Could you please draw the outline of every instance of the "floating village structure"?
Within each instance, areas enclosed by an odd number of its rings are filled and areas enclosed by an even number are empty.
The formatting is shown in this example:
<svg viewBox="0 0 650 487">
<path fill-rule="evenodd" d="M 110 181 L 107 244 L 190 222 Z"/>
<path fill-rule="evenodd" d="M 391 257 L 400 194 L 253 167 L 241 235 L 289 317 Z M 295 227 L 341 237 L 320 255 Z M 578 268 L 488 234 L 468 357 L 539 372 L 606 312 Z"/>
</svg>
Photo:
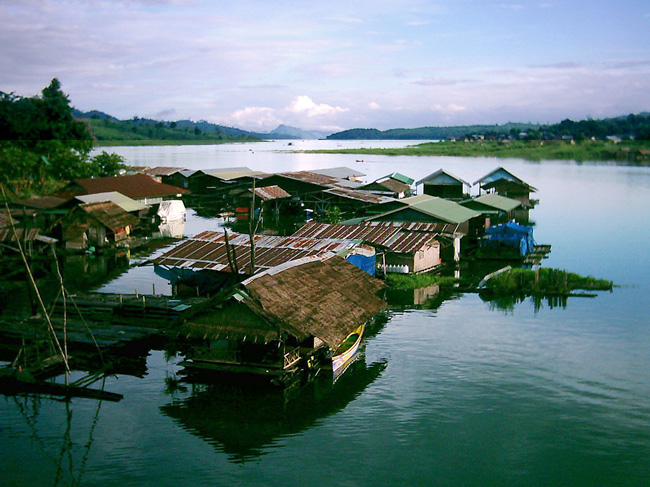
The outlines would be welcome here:
<svg viewBox="0 0 650 487">
<path fill-rule="evenodd" d="M 423 185 L 423 194 L 447 199 L 458 200 L 469 197 L 470 189 L 470 184 L 464 180 L 443 169 L 441 169 L 416 182 L 416 186 Z"/>
<path fill-rule="evenodd" d="M 384 308 L 386 304 L 376 293 L 384 287 L 384 283 L 332 253 L 324 253 L 290 261 L 259 273 L 243 281 L 224 303 L 215 310 L 193 317 L 181 329 L 186 338 L 201 339 L 202 345 L 195 347 L 185 366 L 196 368 L 277 376 L 287 374 L 313 363 L 330 361 L 338 348 L 345 340 Z"/>
</svg>

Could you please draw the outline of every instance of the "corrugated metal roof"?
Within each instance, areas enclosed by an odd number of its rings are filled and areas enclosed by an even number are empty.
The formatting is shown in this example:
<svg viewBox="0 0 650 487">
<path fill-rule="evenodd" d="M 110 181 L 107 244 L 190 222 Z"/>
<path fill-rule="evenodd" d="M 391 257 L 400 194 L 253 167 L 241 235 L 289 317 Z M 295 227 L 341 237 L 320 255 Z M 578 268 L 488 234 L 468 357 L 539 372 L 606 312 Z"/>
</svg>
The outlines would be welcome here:
<svg viewBox="0 0 650 487">
<path fill-rule="evenodd" d="M 74 181 L 90 194 L 116 191 L 129 197 L 136 199 L 148 197 L 157 197 L 170 196 L 183 193 L 188 193 L 189 191 L 185 189 L 162 183 L 157 182 L 149 176 L 144 174 L 134 174 L 125 176 L 107 177 L 79 179 Z"/>
<path fill-rule="evenodd" d="M 75 198 L 84 203 L 92 203 L 110 201 L 116 204 L 126 212 L 140 211 L 148 207 L 147 206 L 131 198 L 116 191 L 111 192 L 97 193 L 93 194 L 76 196 Z"/>
<path fill-rule="evenodd" d="M 300 258 L 330 252 L 335 253 L 344 252 L 352 249 L 358 244 L 350 240 L 319 239 L 257 235 L 253 238 L 255 242 L 255 264 L 258 269 L 270 268 Z M 225 233 L 205 231 L 181 243 L 177 246 L 159 257 L 152 261 L 156 264 L 167 266 L 220 271 L 229 269 L 229 265 L 225 241 Z M 249 273 L 251 258 L 249 235 L 232 233 L 228 235 L 229 243 L 235 251 L 238 270 L 242 273 Z"/>
<path fill-rule="evenodd" d="M 394 252 L 401 253 L 413 253 L 419 250 L 424 246 L 430 244 L 440 232 L 428 230 L 430 231 L 413 230 L 404 225 L 393 225 L 389 222 L 375 222 L 359 225 L 334 225 L 316 222 L 309 222 L 292 236 L 298 236 L 312 238 L 361 240 L 373 245 L 384 247 Z"/>
<path fill-rule="evenodd" d="M 63 198 L 55 196 L 39 196 L 33 198 L 18 200 L 16 202 L 17 204 L 34 208 L 41 209 L 53 209 L 67 202 L 70 198 Z"/>
<path fill-rule="evenodd" d="M 417 181 L 416 185 L 419 185 L 423 183 L 440 184 L 445 185 L 452 184 L 456 184 L 460 183 L 465 185 L 470 186 L 470 183 L 466 181 L 443 169 L 439 169 L 439 170 Z"/>
<path fill-rule="evenodd" d="M 266 201 L 283 198 L 291 197 L 291 195 L 283 189 L 276 185 L 270 185 L 272 186 L 267 186 L 255 188 L 254 191 L 255 195 L 261 198 Z M 249 191 L 253 191 L 252 187 Z"/>
<path fill-rule="evenodd" d="M 365 176 L 365 174 L 353 169 L 348 167 L 343 166 L 341 167 L 329 168 L 312 170 L 311 172 L 323 175 L 331 176 L 340 179 L 345 179 L 356 178 Z"/>
<path fill-rule="evenodd" d="M 38 239 L 39 235 L 39 229 L 32 228 L 27 230 L 27 232 L 21 228 L 16 228 L 16 232 L 15 235 L 11 228 L 2 228 L 0 231 L 0 242 L 12 242 L 16 241 L 16 235 L 20 241 L 33 241 Z"/>
<path fill-rule="evenodd" d="M 143 171 L 147 174 L 154 176 L 170 176 L 178 172 L 184 171 L 189 169 L 182 167 L 172 167 L 159 166 Z"/>
<path fill-rule="evenodd" d="M 467 205 L 471 208 L 471 204 L 475 202 L 488 207 L 494 208 L 498 210 L 508 212 L 522 205 L 520 201 L 505 197 L 494 193 L 490 193 L 462 202 L 461 205 Z"/>
</svg>

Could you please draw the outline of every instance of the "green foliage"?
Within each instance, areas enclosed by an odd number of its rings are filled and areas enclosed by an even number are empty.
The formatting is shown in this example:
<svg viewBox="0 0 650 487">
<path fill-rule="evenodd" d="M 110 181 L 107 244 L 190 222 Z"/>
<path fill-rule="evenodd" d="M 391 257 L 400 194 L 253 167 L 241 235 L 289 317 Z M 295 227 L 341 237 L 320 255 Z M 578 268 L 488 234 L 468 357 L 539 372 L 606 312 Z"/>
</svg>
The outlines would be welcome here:
<svg viewBox="0 0 650 487">
<path fill-rule="evenodd" d="M 326 151 L 306 151 L 318 153 L 341 153 L 360 154 L 426 156 L 485 157 L 510 158 L 518 158 L 530 160 L 565 160 L 588 161 L 617 160 L 637 162 L 650 160 L 650 143 L 646 141 L 623 141 L 619 143 L 587 140 L 577 143 L 561 141 L 541 141 L 483 141 L 461 142 L 448 141 L 424 143 L 403 148 L 377 149 L 346 149 Z"/>
<path fill-rule="evenodd" d="M 589 276 L 585 277 L 562 270 L 547 268 L 540 268 L 538 275 L 534 270 L 517 268 L 493 277 L 487 281 L 486 286 L 493 293 L 500 296 L 519 296 L 531 294 L 567 294 L 575 290 L 611 290 L 613 285 L 611 281 L 596 278 Z"/>
<path fill-rule="evenodd" d="M 446 276 L 446 277 L 431 273 L 417 274 L 396 274 L 392 273 L 387 275 L 385 280 L 390 288 L 400 290 L 412 290 L 437 284 L 443 287 L 450 287 L 458 281 L 455 278 Z"/>
<path fill-rule="evenodd" d="M 120 170 L 127 169 L 127 165 L 123 164 L 125 158 L 115 153 L 108 153 L 103 151 L 99 154 L 92 158 L 91 162 L 94 167 L 94 175 L 99 176 L 113 176 L 119 174 Z"/>
<path fill-rule="evenodd" d="M 58 181 L 108 174 L 113 174 L 117 163 L 121 162 L 108 155 L 90 160 L 89 153 L 93 146 L 93 140 L 84 123 L 74 119 L 68 96 L 62 92 L 60 83 L 56 78 L 51 81 L 50 85 L 43 89 L 40 96 L 28 97 L 20 97 L 13 94 L 0 93 L 0 129 L 3 139 L 0 143 L 0 181 L 13 191 L 20 194 L 29 194 L 43 192 Z"/>
<path fill-rule="evenodd" d="M 343 219 L 343 213 L 337 205 L 326 211 L 325 222 L 331 224 L 340 224 Z"/>
</svg>

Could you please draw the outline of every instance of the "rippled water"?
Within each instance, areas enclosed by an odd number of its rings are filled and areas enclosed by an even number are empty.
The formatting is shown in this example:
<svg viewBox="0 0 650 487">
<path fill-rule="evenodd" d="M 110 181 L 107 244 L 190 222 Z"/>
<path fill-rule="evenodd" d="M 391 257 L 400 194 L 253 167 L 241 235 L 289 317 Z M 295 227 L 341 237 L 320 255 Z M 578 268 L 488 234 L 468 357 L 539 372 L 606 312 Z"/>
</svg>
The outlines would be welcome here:
<svg viewBox="0 0 650 487">
<path fill-rule="evenodd" d="M 256 146 L 236 146 L 214 154 L 215 148 L 119 148 L 137 165 L 189 165 L 194 159 L 198 167 L 247 165 L 253 169 L 285 170 L 346 165 L 361 169 L 372 179 L 396 170 L 418 179 L 442 167 L 472 182 L 501 164 L 536 187 L 541 204 L 532 212 L 537 242 L 553 244 L 552 256 L 543 264 L 614 280 L 620 286 L 593 299 L 571 298 L 565 308 L 544 304 L 537 310 L 531 299 L 503 311 L 473 295 L 458 296 L 420 306 L 391 308 L 369 333 L 363 357 L 334 385 L 322 379 L 285 391 L 258 384 L 191 384 L 178 381 L 180 356 L 154 350 L 147 359 L 145 376 L 120 375 L 106 379 L 105 389 L 125 395 L 119 404 L 77 398 L 68 403 L 43 398 L 0 398 L 0 485 L 288 485 L 292 483 L 336 486 L 403 485 L 648 485 L 650 481 L 650 339 L 649 314 L 650 170 L 644 168 L 476 159 L 432 158 L 381 158 L 357 164 L 352 157 L 264 152 Z M 127 288 L 140 279 L 146 284 L 151 271 L 142 267 L 142 275 L 128 274 L 106 285 L 108 289 Z"/>
</svg>

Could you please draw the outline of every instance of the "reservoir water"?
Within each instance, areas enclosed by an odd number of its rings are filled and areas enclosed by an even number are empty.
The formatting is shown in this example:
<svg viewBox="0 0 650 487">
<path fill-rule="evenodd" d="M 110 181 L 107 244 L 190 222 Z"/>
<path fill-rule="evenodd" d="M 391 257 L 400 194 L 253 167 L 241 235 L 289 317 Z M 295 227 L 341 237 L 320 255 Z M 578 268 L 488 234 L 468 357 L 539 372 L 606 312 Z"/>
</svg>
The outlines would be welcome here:
<svg viewBox="0 0 650 487">
<path fill-rule="evenodd" d="M 270 172 L 346 166 L 365 172 L 367 181 L 397 171 L 417 180 L 442 168 L 472 183 L 500 165 L 537 188 L 538 205 L 531 213 L 537 242 L 552 244 L 552 254 L 542 265 L 612 280 L 618 286 L 593 298 L 570 298 L 565 308 L 528 300 L 503 310 L 471 293 L 416 305 L 392 306 L 366 339 L 363 357 L 334 385 L 318 380 L 297 390 L 283 391 L 261 385 L 179 383 L 181 354 L 152 350 L 141 376 L 119 375 L 106 378 L 105 389 L 125 395 L 117 404 L 77 398 L 68 403 L 51 399 L 0 396 L 0 485 L 123 485 L 377 486 L 428 485 L 498 486 L 637 486 L 650 484 L 650 168 L 595 162 L 501 160 L 485 158 L 397 157 L 292 153 L 300 149 L 405 145 L 405 141 L 297 141 L 290 147 L 284 142 L 214 146 L 108 148 L 124 156 L 128 165 L 181 166 L 193 169 L 242 166 Z M 128 292 L 154 283 L 153 271 L 147 267 L 134 269 L 99 286 L 103 290 Z M 185 233 L 194 234 L 216 222 L 191 215 Z"/>
</svg>

